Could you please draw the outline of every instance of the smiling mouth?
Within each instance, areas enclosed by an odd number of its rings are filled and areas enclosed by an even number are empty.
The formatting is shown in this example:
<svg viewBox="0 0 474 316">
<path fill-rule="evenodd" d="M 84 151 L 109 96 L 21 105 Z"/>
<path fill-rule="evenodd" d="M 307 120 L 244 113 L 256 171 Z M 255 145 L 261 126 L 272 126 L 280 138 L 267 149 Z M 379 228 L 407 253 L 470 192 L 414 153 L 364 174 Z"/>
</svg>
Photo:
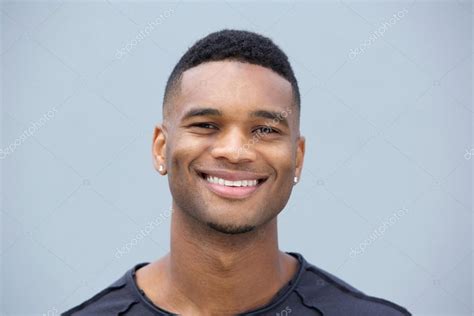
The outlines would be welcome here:
<svg viewBox="0 0 474 316">
<path fill-rule="evenodd" d="M 211 191 L 219 196 L 224 198 L 235 199 L 242 199 L 246 198 L 250 196 L 260 188 L 263 183 L 268 179 L 266 178 L 259 178 L 257 179 L 249 177 L 250 178 L 234 179 L 232 180 L 216 176 L 201 172 L 198 172 L 199 177 L 202 179 L 206 187 Z"/>
<path fill-rule="evenodd" d="M 216 176 L 213 176 L 205 173 L 199 172 L 198 171 L 199 176 L 210 183 L 226 186 L 239 187 L 256 186 L 266 181 L 266 178 L 254 179 L 231 180 L 230 180 Z"/>
</svg>

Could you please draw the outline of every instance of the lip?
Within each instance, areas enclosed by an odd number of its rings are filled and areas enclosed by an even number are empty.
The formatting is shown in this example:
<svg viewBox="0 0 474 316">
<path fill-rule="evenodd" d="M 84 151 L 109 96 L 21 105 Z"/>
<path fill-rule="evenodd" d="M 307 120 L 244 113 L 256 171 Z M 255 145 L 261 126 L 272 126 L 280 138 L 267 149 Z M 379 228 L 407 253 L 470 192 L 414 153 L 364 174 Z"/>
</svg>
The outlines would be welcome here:
<svg viewBox="0 0 474 316">
<path fill-rule="evenodd" d="M 264 182 L 267 180 L 268 176 L 261 174 L 254 173 L 248 172 L 232 172 L 225 170 L 198 170 L 197 172 L 198 176 L 203 182 L 208 189 L 212 192 L 221 197 L 229 199 L 243 199 L 247 198 L 260 189 Z M 226 180 L 234 181 L 243 180 L 258 180 L 258 184 L 254 186 L 238 187 L 227 186 L 211 183 L 206 180 L 206 175 L 222 178 Z"/>
<path fill-rule="evenodd" d="M 260 180 L 258 181 L 266 180 L 269 176 L 265 174 L 243 171 L 231 171 L 220 169 L 195 169 L 202 177 L 203 174 L 221 178 L 232 181 L 245 180 Z"/>
</svg>

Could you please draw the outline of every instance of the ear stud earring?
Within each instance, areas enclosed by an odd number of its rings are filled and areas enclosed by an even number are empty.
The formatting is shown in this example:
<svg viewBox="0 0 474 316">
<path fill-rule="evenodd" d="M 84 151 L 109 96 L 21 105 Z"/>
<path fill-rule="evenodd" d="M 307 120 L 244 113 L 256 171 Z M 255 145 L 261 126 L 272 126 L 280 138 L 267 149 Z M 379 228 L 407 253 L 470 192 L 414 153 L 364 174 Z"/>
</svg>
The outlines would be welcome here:
<svg viewBox="0 0 474 316">
<path fill-rule="evenodd" d="M 295 185 L 298 181 L 298 177 L 296 175 L 294 178 L 294 183 Z"/>
<path fill-rule="evenodd" d="M 163 165 L 159 165 L 159 169 L 158 167 L 159 172 L 162 172 L 164 169 Z"/>
</svg>

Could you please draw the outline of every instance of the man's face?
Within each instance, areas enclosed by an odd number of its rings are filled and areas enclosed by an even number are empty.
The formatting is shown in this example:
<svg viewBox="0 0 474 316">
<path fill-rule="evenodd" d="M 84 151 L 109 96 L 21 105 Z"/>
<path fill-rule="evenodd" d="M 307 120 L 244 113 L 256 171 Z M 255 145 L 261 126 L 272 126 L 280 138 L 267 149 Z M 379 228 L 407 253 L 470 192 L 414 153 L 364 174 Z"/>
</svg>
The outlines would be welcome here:
<svg viewBox="0 0 474 316">
<path fill-rule="evenodd" d="M 294 102 L 291 84 L 285 79 L 269 69 L 261 66 L 233 61 L 207 62 L 184 72 L 179 93 L 172 101 L 162 129 L 158 128 L 155 134 L 155 153 L 164 152 L 170 188 L 175 203 L 185 213 L 219 231 L 227 233 L 244 233 L 272 220 L 285 206 L 291 193 L 294 177 L 300 175 L 304 153 L 304 138 L 299 136 L 298 113 Z M 156 145 L 160 136 L 164 141 L 161 147 Z"/>
</svg>

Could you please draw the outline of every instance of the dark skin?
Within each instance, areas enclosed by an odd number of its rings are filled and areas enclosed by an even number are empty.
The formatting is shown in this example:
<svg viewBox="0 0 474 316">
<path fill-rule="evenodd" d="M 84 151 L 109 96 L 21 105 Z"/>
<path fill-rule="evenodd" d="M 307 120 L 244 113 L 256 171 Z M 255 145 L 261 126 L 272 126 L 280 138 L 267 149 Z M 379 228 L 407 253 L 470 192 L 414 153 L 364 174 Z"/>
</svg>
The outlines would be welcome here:
<svg viewBox="0 0 474 316">
<path fill-rule="evenodd" d="M 284 78 L 267 68 L 256 65 L 227 60 L 201 64 L 184 72 L 179 89 L 165 106 L 163 124 L 156 127 L 152 146 L 155 168 L 163 175 L 167 174 L 173 201 L 170 252 L 164 257 L 138 270 L 136 276 L 138 285 L 157 306 L 174 313 L 184 315 L 233 315 L 258 308 L 267 304 L 282 287 L 291 280 L 299 267 L 296 259 L 279 250 L 277 232 L 277 216 L 289 199 L 294 183 L 294 176 L 300 177 L 304 159 L 305 141 L 299 132 L 298 110 L 295 106 L 291 84 Z M 239 174 L 243 172 L 263 179 L 256 191 L 244 198 L 223 197 L 208 188 L 202 174 L 203 170 L 211 172 L 218 171 Z M 283 114 L 272 121 L 269 114 Z"/>
</svg>

